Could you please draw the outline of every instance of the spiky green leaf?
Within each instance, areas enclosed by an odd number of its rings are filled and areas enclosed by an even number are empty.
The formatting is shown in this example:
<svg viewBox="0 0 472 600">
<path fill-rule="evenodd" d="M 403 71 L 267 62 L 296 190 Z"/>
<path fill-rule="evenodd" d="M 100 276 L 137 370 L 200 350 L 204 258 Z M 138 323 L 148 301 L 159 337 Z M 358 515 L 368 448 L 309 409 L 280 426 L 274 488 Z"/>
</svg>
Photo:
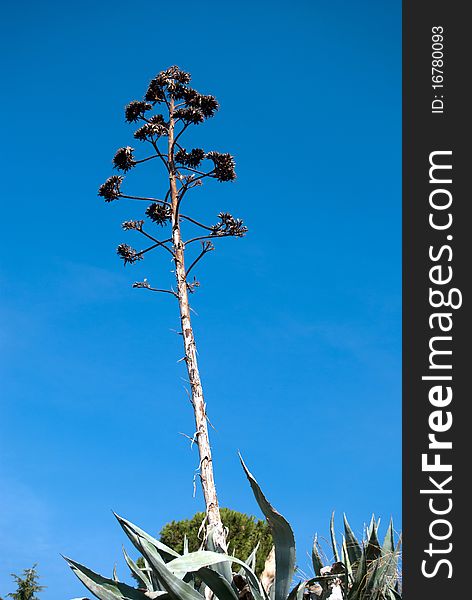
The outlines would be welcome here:
<svg viewBox="0 0 472 600">
<path fill-rule="evenodd" d="M 352 564 L 356 563 L 360 558 L 362 553 L 361 547 L 348 522 L 345 514 L 344 516 L 344 524 L 346 547 L 348 556 L 351 563 Z"/>
<path fill-rule="evenodd" d="M 330 524 L 330 533 L 331 543 L 333 551 L 334 560 L 335 562 L 339 562 L 340 560 L 337 543 L 335 534 L 334 517 L 335 515 L 334 510 L 331 515 Z"/>
<path fill-rule="evenodd" d="M 324 566 L 318 550 L 318 539 L 316 534 L 312 546 L 312 563 L 315 575 L 320 577 L 321 573 L 321 570 Z"/>
<path fill-rule="evenodd" d="M 354 577 L 353 584 L 351 588 L 349 596 L 349 600 L 359 600 L 362 592 L 365 586 L 368 571 L 366 557 L 365 552 L 362 548 L 360 558 L 355 567 L 355 569 L 353 565 Z"/>
<path fill-rule="evenodd" d="M 347 551 L 346 544 L 344 536 L 343 535 L 342 554 L 342 559 L 344 564 L 346 568 L 347 573 L 349 577 L 352 577 L 352 568 Z"/>
<path fill-rule="evenodd" d="M 390 553 L 385 552 L 379 560 L 381 563 L 381 570 L 383 575 L 384 585 L 387 586 L 393 587 L 398 580 L 398 558 L 400 551 L 401 539 L 398 544 L 394 551 Z"/>
<path fill-rule="evenodd" d="M 172 600 L 202 600 L 202 596 L 190 585 L 177 576 L 170 570 L 156 551 L 155 547 L 148 540 L 141 538 L 141 543 L 142 551 L 146 556 L 164 589 L 169 595 Z"/>
<path fill-rule="evenodd" d="M 222 553 L 201 550 L 176 558 L 165 565 L 175 574 L 185 572 L 197 572 L 200 568 L 213 566 L 225 562 L 230 563 L 235 563 L 241 566 L 244 570 L 249 583 L 258 590 L 260 595 L 261 590 L 261 586 L 255 574 L 244 561 Z"/>
<path fill-rule="evenodd" d="M 293 577 L 295 566 L 295 541 L 293 532 L 289 524 L 283 516 L 273 508 L 264 495 L 254 476 L 249 471 L 240 455 L 241 463 L 251 486 L 254 496 L 270 527 L 275 547 L 275 559 L 276 567 L 275 582 L 273 587 L 275 592 L 275 600 L 286 600 Z"/>
<path fill-rule="evenodd" d="M 395 549 L 394 536 L 393 520 L 391 519 L 385 536 L 382 547 L 382 555 L 390 554 L 394 552 Z"/>
<path fill-rule="evenodd" d="M 141 568 L 139 568 L 135 561 L 128 555 L 124 547 L 123 546 L 122 550 L 125 560 L 132 573 L 134 573 L 145 586 L 148 591 L 152 591 L 153 589 L 150 581 L 148 577 Z"/>
<path fill-rule="evenodd" d="M 181 556 L 172 549 L 148 534 L 143 530 L 129 521 L 114 513 L 120 525 L 130 540 L 137 549 L 140 550 L 140 546 L 139 537 L 146 540 L 153 545 L 165 560 L 170 560 L 179 556 Z"/>
<path fill-rule="evenodd" d="M 206 550 L 200 550 L 178 557 L 167 563 L 167 567 L 174 573 L 182 571 L 185 572 L 195 572 L 203 567 L 207 567 L 234 560 L 238 560 L 225 554 Z"/>
<path fill-rule="evenodd" d="M 227 581 L 225 577 L 218 572 L 209 568 L 204 567 L 197 571 L 197 574 L 202 580 L 208 588 L 210 588 L 215 595 L 220 600 L 239 600 L 238 596 L 234 590 L 230 582 Z"/>
<path fill-rule="evenodd" d="M 232 580 L 232 576 L 231 565 L 228 561 L 224 561 L 216 564 L 212 569 L 216 571 L 223 577 L 231 584 Z M 215 538 L 216 532 L 213 527 L 209 527 L 207 531 L 206 547 L 208 551 L 219 553 L 223 552 L 219 545 L 215 544 Z"/>
<path fill-rule="evenodd" d="M 376 523 L 373 516 L 371 524 L 369 528 L 369 537 L 366 549 L 366 559 L 368 562 L 373 561 L 380 557 L 381 553 L 380 543 L 379 543 Z"/>
<path fill-rule="evenodd" d="M 256 562 L 257 554 L 260 544 L 261 543 L 257 543 L 257 544 L 248 557 L 244 562 L 245 562 L 252 571 L 255 571 L 256 567 Z M 239 572 L 240 574 L 242 570 L 242 566 Z"/>
<path fill-rule="evenodd" d="M 65 557 L 65 559 L 75 574 L 87 588 L 91 593 L 101 600 L 150 600 L 143 591 L 131 587 L 126 584 L 122 583 L 103 577 L 77 562 Z"/>
<path fill-rule="evenodd" d="M 306 584 L 306 581 L 301 581 L 292 589 L 287 598 L 287 600 L 303 600 L 303 597 Z"/>
<path fill-rule="evenodd" d="M 365 586 L 363 590 L 363 597 L 368 598 L 372 598 L 374 593 L 380 591 L 382 587 L 381 577 L 382 575 L 379 569 L 380 561 L 375 561 L 372 568 L 369 569 L 366 578 Z"/>
</svg>

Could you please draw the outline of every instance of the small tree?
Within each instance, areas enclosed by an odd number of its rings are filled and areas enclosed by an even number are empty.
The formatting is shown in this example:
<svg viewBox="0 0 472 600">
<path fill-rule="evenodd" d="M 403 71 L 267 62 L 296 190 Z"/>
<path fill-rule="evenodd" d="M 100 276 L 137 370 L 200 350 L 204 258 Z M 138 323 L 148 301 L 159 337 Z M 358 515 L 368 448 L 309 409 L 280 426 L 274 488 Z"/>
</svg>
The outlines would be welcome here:
<svg viewBox="0 0 472 600">
<path fill-rule="evenodd" d="M 11 597 L 15 600 L 38 600 L 36 593 L 41 591 L 46 588 L 38 584 L 39 576 L 36 570 L 36 564 L 30 568 L 24 570 L 22 576 L 14 574 L 11 575 L 17 585 L 17 589 L 15 592 L 7 594 L 7 597 Z"/>
<path fill-rule="evenodd" d="M 113 158 L 114 167 L 125 174 L 141 163 L 155 159 L 163 165 L 167 179 L 166 192 L 159 198 L 138 196 L 122 191 L 123 175 L 113 175 L 99 189 L 99 195 L 109 202 L 119 199 L 129 199 L 148 203 L 145 214 L 155 230 L 145 230 L 144 219 L 126 221 L 122 224 L 123 230 L 131 230 L 146 238 L 147 246 L 139 251 L 124 243 L 118 246 L 117 252 L 126 265 L 139 261 L 151 250 L 159 249 L 171 255 L 175 269 L 176 289 L 153 287 L 147 279 L 134 283 L 134 287 L 167 294 L 178 301 L 180 315 L 180 332 L 183 342 L 196 428 L 193 440 L 198 444 L 199 460 L 198 470 L 206 506 L 207 528 L 211 528 L 214 544 L 222 549 L 226 548 L 225 535 L 220 513 L 214 478 L 212 457 L 207 424 L 207 413 L 197 359 L 196 343 L 192 326 L 189 294 L 194 293 L 199 284 L 197 280 L 189 278 L 200 260 L 214 248 L 213 241 L 223 237 L 242 237 L 247 230 L 242 221 L 225 212 L 219 213 L 217 224 L 204 224 L 194 217 L 182 212 L 183 202 L 189 192 L 202 184 L 205 179 L 215 179 L 220 182 L 235 181 L 235 160 L 230 154 L 194 148 L 189 151 L 181 145 L 183 133 L 192 125 L 198 125 L 214 115 L 220 106 L 214 96 L 201 94 L 189 86 L 191 75 L 174 66 L 160 73 L 151 81 L 143 101 L 133 101 L 125 109 L 126 122 L 141 124 L 133 136 L 152 148 L 152 154 L 137 159 L 131 146 L 121 147 Z M 170 225 L 170 234 L 159 237 L 156 230 Z M 200 252 L 192 254 L 186 267 L 187 253 L 192 252 L 196 244 L 200 244 Z M 195 231 L 187 235 L 184 231 L 184 224 Z M 156 107 L 163 111 L 152 114 Z"/>
</svg>

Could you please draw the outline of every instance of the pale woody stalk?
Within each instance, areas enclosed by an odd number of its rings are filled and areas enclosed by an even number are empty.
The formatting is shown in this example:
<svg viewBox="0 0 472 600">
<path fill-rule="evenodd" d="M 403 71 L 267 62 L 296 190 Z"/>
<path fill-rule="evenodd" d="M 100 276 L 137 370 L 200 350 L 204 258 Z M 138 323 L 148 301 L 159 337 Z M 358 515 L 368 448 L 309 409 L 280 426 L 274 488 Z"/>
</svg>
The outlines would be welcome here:
<svg viewBox="0 0 472 600">
<path fill-rule="evenodd" d="M 181 234 L 179 211 L 179 198 L 176 181 L 176 172 L 174 158 L 174 101 L 172 97 L 169 104 L 169 125 L 168 148 L 169 182 L 170 181 L 172 241 L 174 251 L 175 273 L 177 284 L 177 293 L 180 311 L 181 329 L 185 352 L 185 359 L 191 391 L 191 398 L 194 411 L 196 430 L 195 434 L 199 453 L 199 475 L 205 500 L 208 525 L 212 527 L 215 543 L 226 551 L 226 540 L 220 513 L 214 477 L 211 447 L 210 445 L 206 409 L 198 365 L 196 346 L 191 320 L 185 264 L 185 247 Z"/>
</svg>

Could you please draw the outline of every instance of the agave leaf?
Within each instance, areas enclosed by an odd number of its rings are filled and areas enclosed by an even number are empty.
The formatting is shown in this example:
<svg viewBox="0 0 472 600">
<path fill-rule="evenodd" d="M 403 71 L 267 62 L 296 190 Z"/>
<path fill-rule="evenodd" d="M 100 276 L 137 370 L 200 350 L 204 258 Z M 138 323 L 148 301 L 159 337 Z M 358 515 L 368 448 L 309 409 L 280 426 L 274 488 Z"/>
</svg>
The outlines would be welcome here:
<svg viewBox="0 0 472 600">
<path fill-rule="evenodd" d="M 154 567 L 155 563 L 165 564 L 164 559 L 155 546 L 146 539 L 137 536 L 137 546 L 150 568 L 150 575 L 153 582 L 154 588 L 159 590 L 164 589 L 160 582 L 158 575 L 158 573 Z M 181 579 L 185 579 L 186 572 L 177 572 L 173 574 Z"/>
<path fill-rule="evenodd" d="M 370 522 L 368 528 L 367 526 L 366 535 L 367 539 L 369 539 L 371 535 L 372 531 L 372 530 L 375 526 L 376 525 L 375 516 L 376 515 L 372 514 Z"/>
<path fill-rule="evenodd" d="M 268 600 L 268 596 L 265 590 L 261 584 L 259 580 L 252 569 L 242 561 L 232 558 L 233 561 L 240 565 L 245 570 L 246 579 L 250 587 L 252 595 L 253 595 L 255 600 Z"/>
<path fill-rule="evenodd" d="M 201 550 L 176 558 L 165 565 L 175 574 L 183 573 L 196 572 L 201 568 L 212 566 L 225 562 L 238 564 L 243 568 L 255 600 L 263 600 L 266 596 L 262 587 L 257 577 L 250 567 L 243 561 L 235 557 L 220 553 Z"/>
<path fill-rule="evenodd" d="M 241 565 L 241 569 L 239 570 L 239 574 L 244 575 L 247 583 L 249 587 L 254 600 L 269 600 L 269 596 L 258 578 L 253 570 L 247 565 L 241 561 L 241 562 L 236 563 Z"/>
<path fill-rule="evenodd" d="M 335 533 L 334 522 L 334 516 L 335 514 L 333 510 L 331 517 L 330 524 L 330 532 L 331 542 L 333 550 L 333 553 L 335 562 L 339 562 L 340 560 L 337 545 Z"/>
<path fill-rule="evenodd" d="M 373 519 L 369 528 L 369 537 L 366 549 L 366 558 L 367 562 L 375 560 L 381 556 L 381 551 L 380 544 L 378 539 L 376 523 L 373 516 Z"/>
<path fill-rule="evenodd" d="M 249 585 L 251 593 L 255 600 L 269 600 L 269 596 L 254 573 L 249 568 L 243 567 L 245 571 L 246 579 Z"/>
<path fill-rule="evenodd" d="M 114 513 L 119 523 L 130 540 L 139 551 L 140 549 L 140 545 L 139 538 L 145 539 L 155 547 L 165 560 L 170 560 L 179 556 L 181 556 L 178 553 L 158 540 L 148 534 L 143 530 L 129 521 Z"/>
<path fill-rule="evenodd" d="M 344 580 L 345 590 L 348 590 L 350 586 L 353 581 L 353 576 L 352 567 L 348 557 L 347 552 L 344 535 L 343 537 L 343 541 L 341 549 L 342 562 L 343 562 L 345 569 Z"/>
<path fill-rule="evenodd" d="M 148 560 L 143 556 L 144 564 L 144 569 L 145 573 L 149 578 L 151 582 L 154 591 L 155 590 L 161 590 L 163 589 L 159 582 L 159 581 L 155 573 L 152 569 L 150 564 Z"/>
<path fill-rule="evenodd" d="M 197 574 L 202 580 L 208 588 L 210 588 L 215 595 L 220 600 L 239 600 L 238 596 L 234 590 L 230 582 L 218 572 L 209 568 L 203 567 L 197 571 Z"/>
<path fill-rule="evenodd" d="M 396 581 L 398 583 L 398 574 L 397 570 L 398 562 L 398 558 L 400 547 L 399 544 L 396 549 L 391 553 L 385 554 L 377 560 L 382 564 L 379 568 L 379 575 L 382 579 L 382 584 L 384 590 L 389 586 L 392 587 Z"/>
<path fill-rule="evenodd" d="M 186 534 L 184 534 L 183 549 L 183 553 L 184 555 L 189 553 L 189 546 L 188 539 Z"/>
<path fill-rule="evenodd" d="M 379 577 L 379 561 L 375 561 L 373 568 L 370 569 L 367 574 L 365 586 L 363 592 L 363 596 L 366 598 L 372 598 L 372 592 L 374 589 L 379 590 L 382 588 L 381 581 Z"/>
<path fill-rule="evenodd" d="M 342 559 L 344 564 L 346 568 L 347 575 L 351 578 L 352 576 L 352 568 L 347 551 L 346 544 L 344 536 L 343 535 L 342 554 Z"/>
<path fill-rule="evenodd" d="M 347 520 L 346 515 L 344 515 L 344 524 L 346 545 L 347 553 L 351 564 L 356 563 L 361 557 L 362 552 L 361 547 L 350 526 Z"/>
<path fill-rule="evenodd" d="M 385 536 L 382 547 L 382 555 L 390 554 L 394 552 L 395 549 L 394 538 L 393 520 L 391 519 Z"/>
<path fill-rule="evenodd" d="M 321 570 L 324 566 L 318 551 L 318 542 L 317 535 L 315 535 L 312 548 L 312 562 L 314 571 L 316 576 L 320 576 L 321 574 Z"/>
<path fill-rule="evenodd" d="M 307 582 L 305 581 L 301 581 L 291 590 L 287 598 L 287 600 L 302 600 L 305 588 Z"/>
<path fill-rule="evenodd" d="M 123 546 L 122 551 L 126 562 L 131 571 L 142 581 L 148 591 L 154 591 L 148 577 L 143 571 L 143 570 L 139 568 L 135 562 L 127 553 Z"/>
<path fill-rule="evenodd" d="M 149 600 L 143 591 L 131 587 L 126 584 L 114 581 L 110 579 L 103 577 L 84 566 L 68 558 L 64 557 L 75 574 L 82 582 L 89 591 L 101 600 Z"/>
<path fill-rule="evenodd" d="M 157 578 L 158 582 L 160 582 L 158 575 L 158 573 L 155 568 L 155 563 L 166 564 L 162 556 L 154 545 L 147 540 L 143 538 L 138 537 L 138 543 L 140 547 L 140 550 L 143 555 L 143 557 L 147 559 L 152 568 L 152 572 Z M 185 570 L 176 570 L 172 573 L 180 579 L 184 580 L 185 579 L 187 583 L 191 578 Z M 163 586 L 159 585 L 158 589 Z"/>
<path fill-rule="evenodd" d="M 116 562 L 113 569 L 113 579 L 115 582 L 119 582 L 119 579 L 117 573 L 117 567 Z"/>
<path fill-rule="evenodd" d="M 344 565 L 345 566 L 347 571 L 350 575 L 352 574 L 352 570 L 351 561 L 350 562 L 349 557 L 347 554 L 346 539 L 343 535 L 343 544 L 341 547 L 341 553 Z"/>
<path fill-rule="evenodd" d="M 386 573 L 386 577 L 393 581 L 396 580 L 398 581 L 398 575 L 397 571 L 398 565 L 398 559 L 400 552 L 402 542 L 401 537 L 398 541 L 397 545 L 393 552 L 389 555 L 391 560 L 388 563 L 388 568 Z"/>
<path fill-rule="evenodd" d="M 377 571 L 377 575 L 376 588 L 378 592 L 382 594 L 382 598 L 389 597 L 388 590 L 389 584 L 391 583 L 390 579 L 390 573 L 392 570 L 392 563 L 397 561 L 392 553 L 391 555 L 377 559 L 375 563 Z M 396 569 L 396 565 L 392 571 L 395 572 Z"/>
<path fill-rule="evenodd" d="M 212 566 L 224 562 L 232 561 L 234 558 L 225 554 L 206 550 L 200 550 L 178 557 L 167 563 L 167 567 L 174 573 L 181 571 L 188 572 L 197 572 L 200 568 Z"/>
<path fill-rule="evenodd" d="M 275 600 L 286 600 L 294 574 L 295 566 L 295 541 L 293 532 L 289 524 L 283 516 L 273 508 L 267 500 L 254 477 L 249 471 L 240 455 L 241 463 L 251 486 L 254 496 L 270 527 L 275 547 L 275 561 L 276 565 L 275 582 L 273 586 L 275 593 Z"/>
<path fill-rule="evenodd" d="M 379 585 L 386 596 L 387 600 L 394 600 L 394 596 L 388 592 L 388 589 L 398 586 L 398 558 L 400 551 L 401 541 L 400 539 L 397 545 L 393 552 L 384 554 L 376 561 L 381 564 L 378 569 Z"/>
<path fill-rule="evenodd" d="M 257 553 L 260 545 L 259 541 L 248 557 L 245 561 L 245 562 L 252 571 L 255 571 L 256 565 Z M 240 574 L 242 571 L 242 566 L 239 572 Z"/>
<path fill-rule="evenodd" d="M 355 570 L 354 581 L 349 594 L 349 600 L 358 600 L 365 585 L 367 574 L 367 567 L 366 556 L 365 551 L 361 550 L 361 554 L 360 559 Z"/>
<path fill-rule="evenodd" d="M 395 555 L 391 554 L 386 564 L 382 558 L 381 558 L 376 561 L 375 566 L 368 579 L 364 593 L 369 598 L 383 600 L 402 600 L 402 596 L 397 590 L 393 588 L 388 578 L 389 574 L 389 563 Z"/>
<path fill-rule="evenodd" d="M 145 553 L 163 588 L 169 595 L 172 600 L 202 600 L 202 596 L 190 585 L 174 574 L 163 561 L 161 556 L 156 551 L 153 545 L 147 539 L 141 539 L 142 552 Z"/>
<path fill-rule="evenodd" d="M 231 563 L 227 561 L 223 561 L 225 562 L 217 563 L 213 568 L 213 570 L 217 571 L 221 576 L 225 578 L 227 582 L 232 583 L 232 576 Z M 207 536 L 206 543 L 207 550 L 218 553 L 223 553 L 222 549 L 216 545 L 215 540 L 215 531 L 213 527 L 209 527 L 207 532 Z"/>
</svg>

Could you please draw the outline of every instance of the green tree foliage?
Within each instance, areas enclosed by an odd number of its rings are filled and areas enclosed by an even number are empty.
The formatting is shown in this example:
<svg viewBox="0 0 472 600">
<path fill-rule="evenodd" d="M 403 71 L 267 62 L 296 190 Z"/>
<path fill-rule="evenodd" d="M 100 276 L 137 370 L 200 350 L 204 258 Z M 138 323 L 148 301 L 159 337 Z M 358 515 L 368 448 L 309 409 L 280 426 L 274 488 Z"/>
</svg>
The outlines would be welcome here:
<svg viewBox="0 0 472 600">
<path fill-rule="evenodd" d="M 7 594 L 7 597 L 13 598 L 15 600 L 39 600 L 35 593 L 42 591 L 45 587 L 38 584 L 39 576 L 36 570 L 36 564 L 30 568 L 23 571 L 22 575 L 11 574 L 18 588 L 15 592 Z"/>
<path fill-rule="evenodd" d="M 254 548 L 259 544 L 256 560 L 256 573 L 260 574 L 263 570 L 266 559 L 273 545 L 272 537 L 267 523 L 252 516 L 226 508 L 221 508 L 221 515 L 224 527 L 228 530 L 228 547 L 231 554 L 242 560 L 246 560 Z M 185 535 L 187 539 L 190 553 L 199 549 L 202 543 L 201 526 L 206 513 L 198 512 L 193 518 L 179 521 L 173 521 L 165 525 L 160 532 L 160 540 L 180 554 L 183 553 Z"/>
</svg>

